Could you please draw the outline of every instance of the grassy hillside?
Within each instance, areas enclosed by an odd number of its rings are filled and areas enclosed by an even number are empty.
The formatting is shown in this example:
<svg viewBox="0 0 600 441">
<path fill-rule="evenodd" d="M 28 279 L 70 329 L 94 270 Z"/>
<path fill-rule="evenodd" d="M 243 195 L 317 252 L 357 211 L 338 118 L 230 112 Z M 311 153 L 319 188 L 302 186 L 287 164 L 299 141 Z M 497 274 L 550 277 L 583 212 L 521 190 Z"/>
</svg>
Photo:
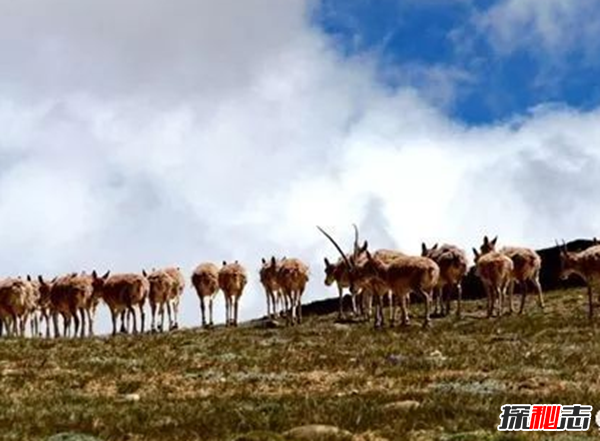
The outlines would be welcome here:
<svg viewBox="0 0 600 441">
<path fill-rule="evenodd" d="M 364 439 L 423 440 L 515 439 L 495 435 L 502 403 L 575 403 L 600 405 L 600 343 L 596 326 L 589 325 L 583 289 L 549 293 L 547 312 L 542 315 L 531 297 L 527 315 L 490 320 L 483 319 L 483 301 L 466 302 L 466 318 L 457 322 L 453 317 L 434 320 L 432 329 L 422 330 L 417 316 L 410 327 L 376 331 L 366 324 L 334 324 L 334 317 L 313 317 L 297 328 L 269 329 L 249 325 L 237 329 L 185 330 L 166 335 L 125 336 L 79 340 L 0 339 L 0 439 L 37 440 L 57 432 L 74 430 L 96 435 L 105 440 L 226 440 L 250 431 L 265 430 L 280 432 L 308 423 L 332 424 L 356 433 L 368 433 Z M 421 403 L 418 408 L 406 409 L 396 402 L 411 400 Z M 592 429 L 581 437 L 599 433 L 592 421 Z M 529 434 L 526 439 L 544 439 L 540 434 Z M 421 313 L 417 304 L 413 316 Z"/>
</svg>

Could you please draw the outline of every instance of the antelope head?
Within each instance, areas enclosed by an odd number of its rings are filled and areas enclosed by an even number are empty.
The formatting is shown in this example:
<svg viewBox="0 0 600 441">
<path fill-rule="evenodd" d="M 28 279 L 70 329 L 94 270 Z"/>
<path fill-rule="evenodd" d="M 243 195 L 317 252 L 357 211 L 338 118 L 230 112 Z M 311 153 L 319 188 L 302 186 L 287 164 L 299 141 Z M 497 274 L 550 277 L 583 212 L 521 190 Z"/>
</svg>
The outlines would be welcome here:
<svg viewBox="0 0 600 441">
<path fill-rule="evenodd" d="M 576 253 L 570 252 L 568 250 L 565 241 L 563 240 L 561 245 L 556 241 L 555 241 L 560 253 L 560 271 L 559 276 L 562 281 L 567 280 L 572 274 L 576 273 L 577 267 L 577 258 Z"/>
<path fill-rule="evenodd" d="M 436 251 L 438 247 L 438 243 L 434 244 L 434 246 L 428 249 L 425 243 L 422 243 L 421 246 L 422 250 L 421 255 L 423 257 L 428 257 L 430 256 L 432 252 Z"/>
<path fill-rule="evenodd" d="M 325 266 L 325 280 L 324 282 L 326 286 L 331 286 L 335 281 L 336 280 L 335 275 L 336 265 L 332 263 L 325 256 L 324 260 Z"/>
<path fill-rule="evenodd" d="M 495 251 L 495 247 L 497 242 L 498 236 L 496 236 L 493 240 L 489 240 L 488 236 L 486 235 L 483 240 L 483 244 L 480 246 L 480 250 L 481 254 L 487 254 L 487 253 Z"/>
<path fill-rule="evenodd" d="M 350 284 L 350 290 L 353 291 L 354 289 L 354 263 L 352 262 L 352 258 L 349 259 L 335 240 L 324 230 L 321 227 L 317 226 L 319 230 L 334 246 L 337 250 L 341 256 L 345 264 L 348 271 L 349 280 Z M 356 235 L 358 230 L 356 228 Z"/>
</svg>

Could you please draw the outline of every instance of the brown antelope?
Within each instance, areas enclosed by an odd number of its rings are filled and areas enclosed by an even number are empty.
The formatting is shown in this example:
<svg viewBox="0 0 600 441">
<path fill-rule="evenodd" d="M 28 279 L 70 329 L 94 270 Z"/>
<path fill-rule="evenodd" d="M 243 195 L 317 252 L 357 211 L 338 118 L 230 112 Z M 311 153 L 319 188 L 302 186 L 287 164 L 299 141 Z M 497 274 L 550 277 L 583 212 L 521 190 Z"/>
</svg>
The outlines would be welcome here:
<svg viewBox="0 0 600 441">
<path fill-rule="evenodd" d="M 40 321 L 42 314 L 40 303 L 41 298 L 40 294 L 39 283 L 38 281 L 32 279 L 30 275 L 27 275 L 25 282 L 28 284 L 29 295 L 30 301 L 30 309 L 29 313 L 30 327 L 31 336 L 40 336 Z"/>
<path fill-rule="evenodd" d="M 595 245 L 579 252 L 571 252 L 567 250 L 566 244 L 559 246 L 561 263 L 561 268 L 560 275 L 561 279 L 565 280 L 574 274 L 582 278 L 585 282 L 587 287 L 588 301 L 588 316 L 590 320 L 593 318 L 593 288 L 600 283 L 600 245 Z"/>
<path fill-rule="evenodd" d="M 30 313 L 35 310 L 35 299 L 30 284 L 25 281 L 18 279 L 9 278 L 0 281 L 0 320 L 3 322 L 3 326 L 6 330 L 7 335 L 20 336 L 25 336 L 26 323 Z"/>
<path fill-rule="evenodd" d="M 528 248 L 516 247 L 504 247 L 497 251 L 505 255 L 511 259 L 513 263 L 513 286 L 510 290 L 514 289 L 514 283 L 518 284 L 522 294 L 519 314 L 522 314 L 524 310 L 528 286 L 528 281 L 533 287 L 537 294 L 539 307 L 543 311 L 544 307 L 544 303 L 542 290 L 539 278 L 541 267 L 541 258 L 535 251 Z M 484 254 L 489 252 L 496 251 L 497 235 L 493 240 L 489 240 L 486 235 L 480 248 L 480 252 Z M 512 311 L 512 301 L 509 309 Z"/>
<path fill-rule="evenodd" d="M 466 255 L 464 251 L 453 245 L 445 244 L 439 247 L 436 243 L 432 248 L 428 249 L 425 243 L 422 243 L 422 256 L 430 258 L 436 262 L 440 269 L 440 275 L 437 287 L 434 291 L 434 314 L 439 312 L 444 316 L 450 313 L 450 303 L 451 299 L 449 290 L 456 290 L 457 304 L 457 317 L 461 317 L 462 281 L 467 271 L 468 263 Z M 446 295 L 444 297 L 444 291 L 446 291 Z"/>
<path fill-rule="evenodd" d="M 430 307 L 433 289 L 438 285 L 440 268 L 432 259 L 420 256 L 410 256 L 402 255 L 386 259 L 382 258 L 376 258 L 367 251 L 366 258 L 358 268 L 358 272 L 384 283 L 381 285 L 391 290 L 393 296 L 399 299 L 401 308 L 403 325 L 408 325 L 409 319 L 407 304 L 408 298 L 411 292 L 415 292 L 423 296 L 425 303 L 425 315 L 423 326 L 426 327 L 430 325 Z M 382 313 L 380 307 L 378 315 L 382 321 Z"/>
<path fill-rule="evenodd" d="M 199 298 L 200 303 L 202 326 L 207 327 L 206 312 L 206 306 L 205 302 L 208 301 L 209 317 L 208 326 L 213 326 L 213 301 L 219 289 L 219 270 L 217 266 L 212 263 L 202 263 L 195 268 L 191 277 L 191 281 Z"/>
<path fill-rule="evenodd" d="M 260 281 L 264 288 L 267 302 L 267 318 L 274 319 L 277 317 L 279 303 L 282 303 L 282 311 L 287 308 L 283 304 L 287 302 L 281 292 L 281 288 L 278 283 L 278 272 L 283 259 L 279 260 L 273 256 L 269 261 L 262 257 L 262 265 L 259 271 Z"/>
<path fill-rule="evenodd" d="M 304 292 L 307 283 L 309 279 L 309 270 L 308 266 L 298 259 L 294 258 L 286 258 L 280 262 L 277 274 L 277 282 L 286 298 L 289 306 L 288 315 L 288 320 L 290 324 L 301 323 L 302 319 L 302 307 L 301 298 Z"/>
<path fill-rule="evenodd" d="M 179 310 L 179 306 L 181 298 L 185 289 L 185 279 L 179 267 L 168 267 L 163 270 L 171 277 L 172 289 L 171 289 L 167 304 L 167 310 L 169 317 L 169 326 L 170 330 L 178 329 L 179 325 L 178 320 Z M 170 315 L 172 310 L 172 316 Z"/>
<path fill-rule="evenodd" d="M 333 238 L 321 228 L 317 227 L 328 239 L 340 253 L 343 264 L 332 265 L 326 259 L 326 284 L 330 285 L 336 280 L 342 280 L 344 285 L 350 287 L 351 292 L 361 291 L 363 309 L 367 318 L 370 318 L 373 297 L 376 301 L 377 314 L 375 322 L 376 326 L 383 324 L 383 296 L 388 295 L 390 310 L 390 320 L 393 325 L 395 318 L 395 306 L 392 291 L 386 282 L 365 270 L 366 254 L 368 244 L 366 240 L 362 246 L 358 246 L 358 228 L 354 225 L 355 233 L 354 250 L 353 254 L 344 254 L 341 248 Z M 373 257 L 386 263 L 398 257 L 407 255 L 397 251 L 382 249 L 374 252 Z M 341 290 L 340 291 L 340 316 L 342 315 Z M 411 299 L 407 294 L 406 303 Z"/>
<path fill-rule="evenodd" d="M 363 293 L 367 295 L 369 299 L 368 306 L 368 317 L 371 317 L 372 299 L 375 298 L 376 304 L 376 313 L 375 326 L 383 326 L 384 322 L 383 317 L 383 298 L 387 296 L 388 300 L 390 325 L 394 326 L 396 315 L 396 303 L 394 299 L 393 291 L 386 281 L 380 278 L 369 269 L 367 256 L 365 255 L 356 261 L 355 269 L 357 282 Z M 372 258 L 385 264 L 389 264 L 397 258 L 402 257 L 407 257 L 406 254 L 397 251 L 385 249 L 381 249 L 376 251 L 372 254 Z M 407 307 L 410 299 L 410 291 L 405 298 Z M 408 315 L 408 308 L 406 312 Z"/>
<path fill-rule="evenodd" d="M 156 331 L 156 317 L 157 311 L 160 315 L 160 322 L 158 328 L 162 332 L 164 329 L 165 305 L 169 306 L 169 299 L 173 286 L 172 278 L 165 270 L 154 270 L 148 275 L 143 271 L 143 275 L 147 277 L 149 284 L 148 298 L 151 311 L 151 330 Z"/>
<path fill-rule="evenodd" d="M 58 279 L 56 277 L 50 281 L 46 281 L 44 286 L 39 280 L 40 276 L 38 278 L 39 301 L 38 306 L 39 304 L 40 313 L 42 318 L 45 323 L 45 334 L 46 338 L 50 338 L 51 332 L 53 312 L 50 293 L 52 284 Z"/>
<path fill-rule="evenodd" d="M 227 262 L 223 261 L 223 265 L 219 271 L 218 276 L 219 287 L 224 293 L 226 304 L 226 326 L 237 326 L 238 320 L 238 314 L 239 300 L 243 293 L 244 288 L 247 282 L 246 270 L 236 261 L 233 263 L 227 264 Z"/>
<path fill-rule="evenodd" d="M 116 336 L 117 330 L 117 320 L 119 315 L 121 315 L 121 332 L 127 332 L 125 325 L 125 315 L 131 316 L 133 320 L 133 332 L 137 334 L 137 328 L 136 315 L 134 307 L 138 306 L 141 324 L 141 332 L 144 332 L 145 317 L 144 308 L 145 303 L 150 287 L 148 279 L 142 275 L 136 274 L 118 274 L 110 276 L 110 271 L 100 278 L 95 271 L 92 273 L 93 281 L 94 291 L 100 295 L 109 308 L 111 315 L 113 330 L 112 334 Z"/>
<path fill-rule="evenodd" d="M 493 251 L 483 255 L 473 248 L 475 258 L 476 270 L 477 276 L 481 279 L 486 293 L 487 301 L 487 317 L 492 318 L 496 300 L 498 303 L 498 316 L 501 316 L 503 312 L 503 301 L 508 293 L 509 313 L 512 312 L 512 289 L 514 265 L 512 260 L 507 256 L 501 253 Z"/>
<path fill-rule="evenodd" d="M 338 290 L 339 302 L 338 319 L 342 319 L 344 315 L 343 306 L 343 293 L 346 288 L 350 291 L 352 308 L 352 314 L 357 316 L 358 310 L 356 300 L 357 295 L 359 294 L 360 288 L 351 283 L 349 271 L 349 266 L 355 261 L 365 254 L 368 244 L 366 240 L 361 247 L 359 244 L 359 235 L 357 225 L 353 225 L 355 231 L 355 235 L 352 253 L 344 253 L 335 242 L 329 234 L 319 227 L 318 228 L 335 246 L 342 255 L 336 263 L 332 263 L 326 258 L 324 258 L 325 268 L 325 278 L 324 282 L 326 286 L 330 286 L 335 282 Z M 365 301 L 369 301 L 361 295 L 361 304 L 364 313 Z"/>
<path fill-rule="evenodd" d="M 63 317 L 63 336 L 67 337 L 69 334 L 71 320 L 74 324 L 74 336 L 80 333 L 81 338 L 85 336 L 86 319 L 89 315 L 89 308 L 93 294 L 92 280 L 89 276 L 74 274 L 70 274 L 58 278 L 51 283 L 47 283 L 41 276 L 37 277 L 40 284 L 40 297 L 49 297 L 53 320 L 55 337 L 61 336 L 58 326 L 58 313 Z"/>
</svg>

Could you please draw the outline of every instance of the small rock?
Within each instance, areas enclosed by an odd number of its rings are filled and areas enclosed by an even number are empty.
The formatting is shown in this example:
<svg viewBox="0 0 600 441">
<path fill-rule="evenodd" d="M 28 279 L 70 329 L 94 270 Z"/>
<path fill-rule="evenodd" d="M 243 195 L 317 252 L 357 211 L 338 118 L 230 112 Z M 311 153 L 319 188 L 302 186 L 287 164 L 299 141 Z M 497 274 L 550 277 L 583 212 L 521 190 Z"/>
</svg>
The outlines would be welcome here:
<svg viewBox="0 0 600 441">
<path fill-rule="evenodd" d="M 435 363 L 442 363 L 446 361 L 447 357 L 443 355 L 441 351 L 437 350 L 436 350 L 432 352 L 431 352 L 428 357 L 429 360 Z"/>
<path fill-rule="evenodd" d="M 100 439 L 90 435 L 74 433 L 61 433 L 52 436 L 46 439 L 46 441 L 101 441 Z"/>
<path fill-rule="evenodd" d="M 390 364 L 397 365 L 401 364 L 405 359 L 405 357 L 401 355 L 397 355 L 393 354 L 394 355 L 389 355 L 387 358 L 387 360 Z"/>
<path fill-rule="evenodd" d="M 366 432 L 364 433 L 359 435 L 355 435 L 352 439 L 352 441 L 388 441 L 388 439 L 381 437 L 375 433 L 373 432 Z"/>
<path fill-rule="evenodd" d="M 136 402 L 140 400 L 140 395 L 136 393 L 131 393 L 123 396 L 124 400 L 127 401 L 132 402 Z"/>
<path fill-rule="evenodd" d="M 314 424 L 316 425 L 307 425 L 294 428 L 288 431 L 283 434 L 284 438 L 289 441 L 353 441 L 353 434 L 347 431 L 334 426 Z"/>
<path fill-rule="evenodd" d="M 241 435 L 235 438 L 234 437 L 234 441 L 285 441 L 285 439 L 279 434 L 273 432 L 263 431 L 254 431 L 246 434 Z"/>
<path fill-rule="evenodd" d="M 393 402 L 383 405 L 383 409 L 387 410 L 404 412 L 416 409 L 420 407 L 421 403 L 417 401 L 413 400 L 405 400 L 403 401 Z"/>
</svg>

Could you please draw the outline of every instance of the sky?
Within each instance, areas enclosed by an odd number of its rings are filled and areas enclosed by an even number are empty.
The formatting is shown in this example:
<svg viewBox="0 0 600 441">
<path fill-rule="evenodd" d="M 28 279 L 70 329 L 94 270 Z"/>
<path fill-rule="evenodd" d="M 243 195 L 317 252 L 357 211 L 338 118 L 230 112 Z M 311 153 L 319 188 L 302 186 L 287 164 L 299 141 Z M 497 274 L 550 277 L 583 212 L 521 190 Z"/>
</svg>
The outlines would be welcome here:
<svg viewBox="0 0 600 441">
<path fill-rule="evenodd" d="M 250 281 L 241 304 L 241 319 L 263 315 L 267 304 L 257 276 L 261 256 L 298 256 L 311 265 L 311 280 L 304 298 L 308 301 L 337 295 L 335 289 L 323 287 L 323 257 L 337 258 L 335 250 L 314 227 L 321 224 L 349 248 L 355 222 L 374 248 L 387 247 L 418 254 L 421 242 L 450 242 L 469 250 L 486 234 L 499 235 L 501 244 L 546 247 L 556 240 L 598 235 L 600 228 L 600 41 L 600 5 L 594 0 L 244 0 L 179 0 L 146 0 L 83 2 L 78 0 L 0 1 L 0 276 L 42 274 L 48 277 L 76 270 L 126 272 L 170 265 L 180 265 L 188 277 L 199 262 L 237 259 L 247 267 Z M 199 302 L 189 287 L 182 302 L 181 322 L 185 327 L 199 324 Z M 109 330 L 108 315 L 103 310 L 98 330 Z M 222 322 L 224 301 L 219 297 L 216 315 Z"/>
</svg>

